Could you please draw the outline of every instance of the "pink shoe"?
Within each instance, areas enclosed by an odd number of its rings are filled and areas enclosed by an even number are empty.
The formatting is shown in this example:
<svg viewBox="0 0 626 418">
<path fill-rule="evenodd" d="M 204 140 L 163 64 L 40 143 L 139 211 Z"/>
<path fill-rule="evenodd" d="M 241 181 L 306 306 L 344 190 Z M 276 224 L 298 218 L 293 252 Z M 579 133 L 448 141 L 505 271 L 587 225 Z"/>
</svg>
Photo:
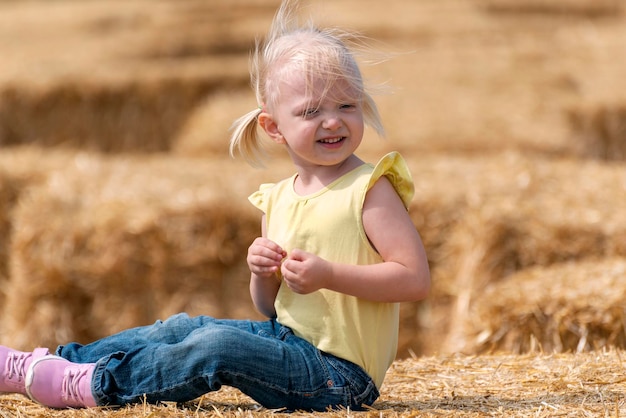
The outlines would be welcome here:
<svg viewBox="0 0 626 418">
<path fill-rule="evenodd" d="M 95 407 L 96 403 L 91 390 L 91 383 L 96 364 L 81 364 L 73 363 L 61 357 L 51 355 L 34 360 L 28 369 L 26 377 L 26 392 L 31 399 L 45 406 L 56 408 L 72 408 Z"/>
<path fill-rule="evenodd" d="M 25 383 L 26 371 L 33 360 L 50 354 L 47 348 L 37 348 L 32 352 L 23 352 L 11 349 L 0 345 L 0 393 L 15 393 L 26 394 Z"/>
</svg>

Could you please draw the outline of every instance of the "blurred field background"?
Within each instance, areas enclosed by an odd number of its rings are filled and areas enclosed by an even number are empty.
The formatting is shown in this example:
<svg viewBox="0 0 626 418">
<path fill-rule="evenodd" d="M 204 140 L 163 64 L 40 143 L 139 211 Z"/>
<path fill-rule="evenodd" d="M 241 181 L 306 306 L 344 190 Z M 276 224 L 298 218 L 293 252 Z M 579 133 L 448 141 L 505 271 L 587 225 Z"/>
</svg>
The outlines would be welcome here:
<svg viewBox="0 0 626 418">
<path fill-rule="evenodd" d="M 257 106 L 248 83 L 248 55 L 256 37 L 263 37 L 279 1 L 265 0 L 0 0 L 0 343 L 25 349 L 77 340 L 85 343 L 130 326 L 146 324 L 180 311 L 218 316 L 258 318 L 249 299 L 245 251 L 259 232 L 259 215 L 245 198 L 263 182 L 275 181 L 293 173 L 288 160 L 278 152 L 265 169 L 256 169 L 228 156 L 228 128 L 234 119 Z M 350 28 L 372 38 L 375 49 L 390 54 L 388 61 L 362 68 L 369 81 L 387 86 L 390 93 L 376 96 L 389 137 L 381 140 L 369 131 L 359 154 L 372 162 L 390 150 L 399 150 L 408 161 L 416 183 L 416 196 L 409 211 L 426 245 L 433 278 L 433 293 L 427 301 L 403 305 L 398 363 L 440 360 L 460 354 L 490 361 L 492 352 L 523 356 L 534 352 L 582 354 L 605 350 L 623 350 L 626 343 L 626 6 L 623 0 L 317 0 L 304 10 L 323 24 Z M 538 397 L 534 407 L 514 414 L 547 412 Z"/>
</svg>

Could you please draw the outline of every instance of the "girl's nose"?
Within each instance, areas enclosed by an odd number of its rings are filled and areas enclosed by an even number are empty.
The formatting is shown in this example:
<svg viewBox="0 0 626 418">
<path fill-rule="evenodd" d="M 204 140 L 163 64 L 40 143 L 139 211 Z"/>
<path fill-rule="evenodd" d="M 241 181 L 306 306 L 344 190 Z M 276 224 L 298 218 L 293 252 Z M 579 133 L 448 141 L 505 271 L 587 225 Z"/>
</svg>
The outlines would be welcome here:
<svg viewBox="0 0 626 418">
<path fill-rule="evenodd" d="M 335 130 L 341 127 L 341 119 L 335 114 L 328 114 L 324 119 L 323 124 L 323 128 L 329 130 Z"/>
</svg>

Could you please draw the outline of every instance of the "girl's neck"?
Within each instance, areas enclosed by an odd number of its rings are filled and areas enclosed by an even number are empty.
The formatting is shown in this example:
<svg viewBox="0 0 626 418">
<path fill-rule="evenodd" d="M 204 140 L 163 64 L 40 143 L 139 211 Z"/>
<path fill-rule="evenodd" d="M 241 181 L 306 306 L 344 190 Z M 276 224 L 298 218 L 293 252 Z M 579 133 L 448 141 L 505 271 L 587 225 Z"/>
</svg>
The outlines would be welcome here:
<svg viewBox="0 0 626 418">
<path fill-rule="evenodd" d="M 326 187 L 339 178 L 363 164 L 364 162 L 353 153 L 350 157 L 339 164 L 330 166 L 308 166 L 296 165 L 297 171 L 297 175 L 293 186 L 296 194 L 304 196 L 315 193 L 325 187 Z"/>
</svg>

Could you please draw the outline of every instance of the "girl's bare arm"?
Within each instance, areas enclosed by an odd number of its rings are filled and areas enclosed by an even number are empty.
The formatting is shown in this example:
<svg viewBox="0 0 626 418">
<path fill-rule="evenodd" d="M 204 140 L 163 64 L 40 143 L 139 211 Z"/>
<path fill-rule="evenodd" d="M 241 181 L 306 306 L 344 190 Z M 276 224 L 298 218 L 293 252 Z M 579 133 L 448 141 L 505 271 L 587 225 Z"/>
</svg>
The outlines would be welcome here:
<svg viewBox="0 0 626 418">
<path fill-rule="evenodd" d="M 276 316 L 274 302 L 280 285 L 280 281 L 278 277 L 278 272 L 281 262 L 285 255 L 284 250 L 277 244 L 272 241 L 265 238 L 265 216 L 262 217 L 262 236 L 255 239 L 248 249 L 247 261 L 251 272 L 250 289 L 250 293 L 254 304 L 257 310 L 264 315 L 271 318 Z"/>
<path fill-rule="evenodd" d="M 363 222 L 365 231 L 371 243 L 379 253 L 384 261 L 374 265 L 352 265 L 329 262 L 305 251 L 294 250 L 283 263 L 282 270 L 284 280 L 291 289 L 299 293 L 307 293 L 324 288 L 374 301 L 389 302 L 399 302 L 420 300 L 426 297 L 430 289 L 430 274 L 425 250 L 420 237 L 403 204 L 390 182 L 384 176 L 368 191 L 363 210 Z"/>
</svg>

